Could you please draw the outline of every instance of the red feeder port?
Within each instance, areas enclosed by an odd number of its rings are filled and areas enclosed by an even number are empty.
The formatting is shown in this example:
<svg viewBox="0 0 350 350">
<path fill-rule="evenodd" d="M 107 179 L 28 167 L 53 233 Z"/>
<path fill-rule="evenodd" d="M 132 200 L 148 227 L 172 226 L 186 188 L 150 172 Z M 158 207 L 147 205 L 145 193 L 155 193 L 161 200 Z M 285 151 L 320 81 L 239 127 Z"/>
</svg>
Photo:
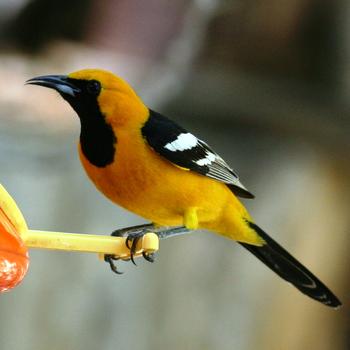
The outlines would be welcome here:
<svg viewBox="0 0 350 350">
<path fill-rule="evenodd" d="M 20 238 L 10 220 L 0 207 L 0 292 L 2 292 L 13 288 L 21 282 L 25 275 L 28 269 L 29 261 L 28 250 Z"/>
</svg>

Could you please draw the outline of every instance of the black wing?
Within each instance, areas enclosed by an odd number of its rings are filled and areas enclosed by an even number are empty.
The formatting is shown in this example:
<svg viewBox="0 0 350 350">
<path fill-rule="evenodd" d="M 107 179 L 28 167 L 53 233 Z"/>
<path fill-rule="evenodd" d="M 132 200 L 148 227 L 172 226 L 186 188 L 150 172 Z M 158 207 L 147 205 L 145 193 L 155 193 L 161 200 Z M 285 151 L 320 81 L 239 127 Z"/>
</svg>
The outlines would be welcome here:
<svg viewBox="0 0 350 350">
<path fill-rule="evenodd" d="M 149 118 L 142 129 L 142 135 L 150 146 L 159 154 L 178 166 L 196 172 L 200 174 L 214 179 L 224 183 L 238 196 L 248 198 L 255 198 L 241 183 L 238 177 L 222 158 L 216 153 L 204 142 L 200 140 L 186 130 L 169 119 L 156 112 L 150 110 L 150 114 Z"/>
</svg>

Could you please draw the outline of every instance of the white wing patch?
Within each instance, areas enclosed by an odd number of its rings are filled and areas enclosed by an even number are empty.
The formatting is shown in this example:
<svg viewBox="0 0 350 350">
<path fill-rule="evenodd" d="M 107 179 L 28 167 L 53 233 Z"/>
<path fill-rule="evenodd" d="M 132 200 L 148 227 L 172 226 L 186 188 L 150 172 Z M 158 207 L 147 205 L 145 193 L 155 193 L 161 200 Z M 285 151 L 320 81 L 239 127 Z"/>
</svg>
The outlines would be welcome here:
<svg viewBox="0 0 350 350">
<path fill-rule="evenodd" d="M 214 162 L 217 158 L 218 157 L 214 154 L 210 152 L 206 152 L 206 156 L 203 158 L 196 161 L 195 162 L 197 165 L 202 166 L 209 165 Z"/>
<path fill-rule="evenodd" d="M 190 133 L 182 133 L 178 135 L 177 139 L 167 144 L 163 147 L 173 152 L 188 150 L 193 148 L 197 146 L 198 142 L 198 140 L 195 136 Z"/>
</svg>

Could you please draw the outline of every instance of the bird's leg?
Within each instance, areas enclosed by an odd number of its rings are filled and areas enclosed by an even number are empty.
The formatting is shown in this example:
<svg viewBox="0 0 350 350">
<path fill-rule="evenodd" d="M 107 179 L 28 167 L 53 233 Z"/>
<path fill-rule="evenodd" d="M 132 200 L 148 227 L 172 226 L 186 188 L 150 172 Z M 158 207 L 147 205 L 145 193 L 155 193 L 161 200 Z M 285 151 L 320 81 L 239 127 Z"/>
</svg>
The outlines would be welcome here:
<svg viewBox="0 0 350 350">
<path fill-rule="evenodd" d="M 162 227 L 158 229 L 155 230 L 155 233 L 158 235 L 159 239 L 165 239 L 181 235 L 190 233 L 192 231 L 183 226 L 173 226 L 171 227 Z"/>
<path fill-rule="evenodd" d="M 149 230 L 155 227 L 156 226 L 152 223 L 147 224 L 138 225 L 130 227 L 129 227 L 116 230 L 112 232 L 111 236 L 122 237 L 128 237 L 129 235 L 133 235 L 134 233 L 138 233 L 143 230 Z"/>
<path fill-rule="evenodd" d="M 142 238 L 142 236 L 148 232 L 152 232 L 158 235 L 159 239 L 164 239 L 172 237 L 189 233 L 190 231 L 189 229 L 183 226 L 172 227 L 166 226 L 164 227 L 150 223 L 116 230 L 110 235 L 120 237 L 126 237 L 126 246 L 130 249 L 131 253 L 131 258 L 132 262 L 136 265 L 133 258 L 138 240 Z M 112 271 L 118 274 L 123 274 L 117 268 L 114 262 L 120 259 L 110 254 L 105 254 L 104 260 L 109 263 Z M 143 257 L 150 262 L 154 262 L 155 253 L 149 254 L 143 253 Z"/>
</svg>

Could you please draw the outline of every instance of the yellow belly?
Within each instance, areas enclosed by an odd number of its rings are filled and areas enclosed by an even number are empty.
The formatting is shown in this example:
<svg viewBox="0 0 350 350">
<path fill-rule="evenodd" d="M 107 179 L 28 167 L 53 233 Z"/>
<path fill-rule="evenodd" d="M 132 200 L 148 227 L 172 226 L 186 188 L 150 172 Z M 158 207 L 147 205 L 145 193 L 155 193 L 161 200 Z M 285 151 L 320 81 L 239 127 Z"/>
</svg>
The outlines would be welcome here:
<svg viewBox="0 0 350 350">
<path fill-rule="evenodd" d="M 117 149 L 115 159 L 113 163 L 103 168 L 92 166 L 79 149 L 81 161 L 88 175 L 98 189 L 113 202 L 157 224 L 167 226 L 184 224 L 184 214 L 189 207 L 197 210 L 199 228 L 203 228 L 215 231 L 233 239 L 249 242 L 255 244 L 257 240 L 255 232 L 250 229 L 245 229 L 244 218 L 249 219 L 249 215 L 242 205 L 225 184 L 195 173 L 177 167 L 156 153 L 144 143 L 142 139 L 126 137 L 118 134 Z"/>
</svg>

